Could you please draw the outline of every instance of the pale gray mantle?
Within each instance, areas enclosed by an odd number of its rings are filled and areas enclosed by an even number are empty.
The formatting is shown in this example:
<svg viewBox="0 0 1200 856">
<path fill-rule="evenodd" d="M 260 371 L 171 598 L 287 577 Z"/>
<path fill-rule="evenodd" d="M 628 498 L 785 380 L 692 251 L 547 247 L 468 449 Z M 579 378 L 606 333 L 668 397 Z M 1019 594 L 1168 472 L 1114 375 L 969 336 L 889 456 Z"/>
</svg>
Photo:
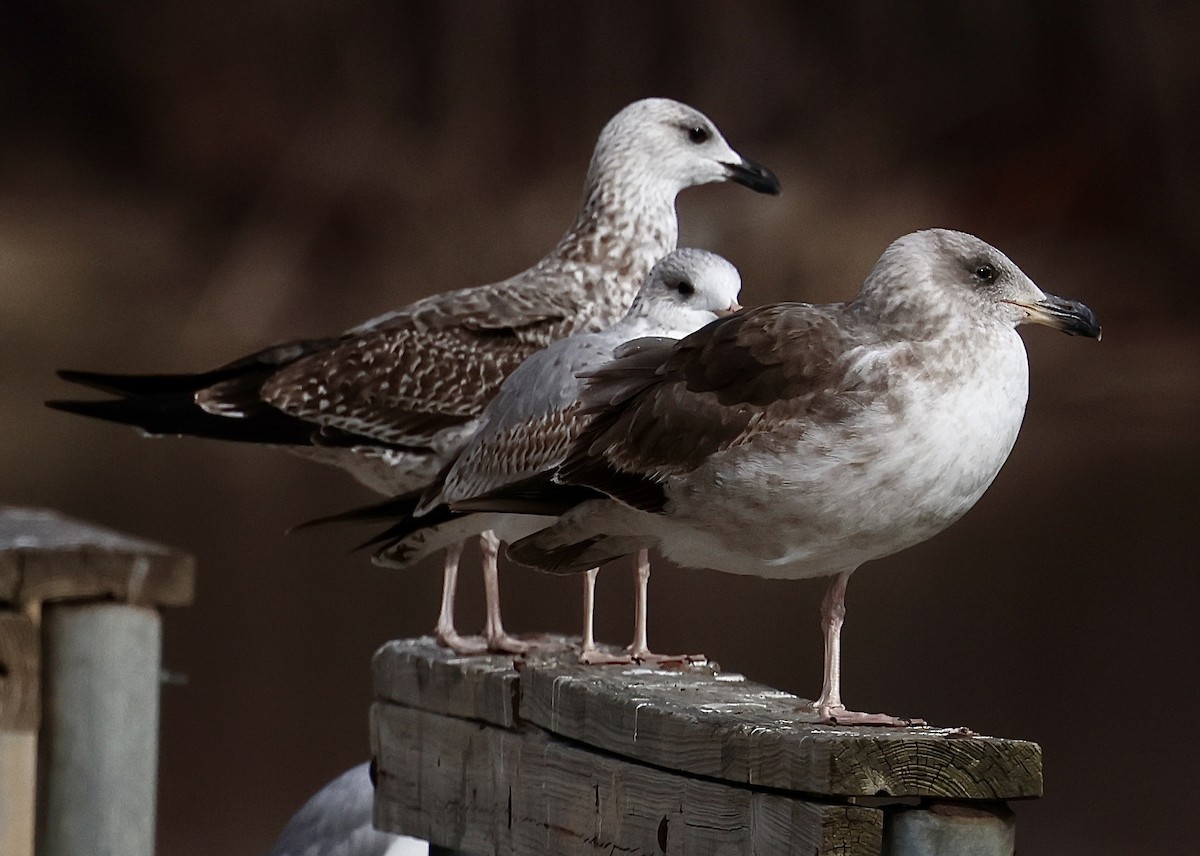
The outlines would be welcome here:
<svg viewBox="0 0 1200 856">
<path fill-rule="evenodd" d="M 372 748 L 379 768 L 374 821 L 380 829 L 417 836 L 475 856 L 571 856 L 575 854 L 819 854 L 823 856 L 1010 856 L 1016 823 L 1005 801 L 1041 796 L 1041 749 L 1032 742 L 979 736 L 962 729 L 931 728 L 893 729 L 821 726 L 796 710 L 803 700 L 709 666 L 674 670 L 631 666 L 581 667 L 571 655 L 529 659 L 515 668 L 512 657 L 458 657 L 427 638 L 389 642 L 374 656 L 376 700 L 372 710 Z"/>
</svg>

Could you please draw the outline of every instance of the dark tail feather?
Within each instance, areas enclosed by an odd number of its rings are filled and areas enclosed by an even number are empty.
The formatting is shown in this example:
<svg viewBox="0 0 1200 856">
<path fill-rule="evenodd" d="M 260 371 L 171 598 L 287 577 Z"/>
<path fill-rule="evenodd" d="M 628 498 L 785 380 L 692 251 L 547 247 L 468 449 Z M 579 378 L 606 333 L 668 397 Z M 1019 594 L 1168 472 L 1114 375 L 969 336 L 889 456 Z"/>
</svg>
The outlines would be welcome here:
<svg viewBox="0 0 1200 856">
<path fill-rule="evenodd" d="M 52 409 L 140 428 L 151 434 L 173 434 L 190 433 L 183 426 L 174 424 L 180 420 L 160 405 L 151 404 L 143 399 L 116 399 L 89 401 L 61 400 L 46 401 L 46 406 Z"/>
<path fill-rule="evenodd" d="M 230 373 L 218 371 L 200 374 L 153 375 L 125 375 L 73 370 L 59 370 L 55 373 L 63 380 L 101 391 L 121 396 L 135 396 L 142 397 L 190 393 L 227 378 Z"/>
<path fill-rule="evenodd" d="M 553 473 L 548 471 L 521 481 L 499 488 L 487 494 L 453 502 L 451 506 L 455 511 L 490 512 L 559 516 L 585 500 L 603 497 L 598 492 L 586 487 L 559 484 L 553 480 Z"/>
<path fill-rule="evenodd" d="M 340 523 L 368 523 L 397 518 L 410 518 L 421 497 L 421 491 L 396 496 L 378 503 L 359 507 L 335 514 L 324 516 L 295 525 L 288 530 L 291 533 L 319 526 Z"/>
<path fill-rule="evenodd" d="M 187 435 L 230 441 L 284 445 L 327 445 L 331 446 L 371 444 L 370 438 L 346 437 L 323 431 L 318 427 L 264 405 L 247 418 L 234 418 L 212 414 L 197 406 L 187 394 L 88 401 L 58 400 L 47 401 L 46 406 L 56 410 L 135 427 L 150 435 L 182 436 Z"/>
<path fill-rule="evenodd" d="M 381 502 L 304 522 L 290 528 L 289 533 L 323 525 L 342 523 L 369 523 L 388 520 L 396 521 L 391 526 L 367 540 L 355 546 L 355 551 L 383 544 L 384 550 L 421 529 L 440 525 L 466 515 L 451 510 L 445 505 L 436 506 L 420 517 L 412 516 L 422 496 L 421 490 L 397 496 Z"/>
<path fill-rule="evenodd" d="M 339 339 L 322 339 L 300 340 L 266 348 L 206 372 L 187 374 L 115 374 L 75 370 L 58 370 L 57 375 L 66 381 L 120 396 L 135 396 L 140 397 L 191 394 L 215 384 L 237 378 L 253 377 L 260 382 L 272 373 L 289 364 L 324 348 L 332 347 Z"/>
<path fill-rule="evenodd" d="M 385 552 L 391 547 L 419 530 L 440 525 L 467 515 L 460 512 L 452 511 L 447 505 L 438 505 L 419 517 L 406 516 L 390 527 L 357 546 L 356 550 L 381 545 L 379 553 Z"/>
</svg>

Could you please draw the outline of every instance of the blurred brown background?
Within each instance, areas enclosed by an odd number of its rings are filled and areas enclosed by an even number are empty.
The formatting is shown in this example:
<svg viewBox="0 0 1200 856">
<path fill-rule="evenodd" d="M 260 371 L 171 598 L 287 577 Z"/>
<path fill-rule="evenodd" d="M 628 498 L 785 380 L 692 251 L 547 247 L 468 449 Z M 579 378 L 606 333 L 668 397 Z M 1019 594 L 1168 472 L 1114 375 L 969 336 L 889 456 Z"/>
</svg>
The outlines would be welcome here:
<svg viewBox="0 0 1200 856">
<path fill-rule="evenodd" d="M 572 217 L 596 132 L 617 108 L 647 94 L 678 97 L 709 113 L 736 148 L 776 169 L 786 188 L 778 200 L 726 186 L 690 190 L 681 197 L 682 242 L 721 251 L 743 270 L 743 303 L 848 298 L 889 240 L 928 225 L 967 229 L 1000 246 L 1047 290 L 1089 302 L 1106 326 L 1102 344 L 1027 329 L 1033 388 L 1024 431 L 1006 471 L 971 515 L 932 542 L 862 570 L 850 588 L 845 684 L 849 703 L 1041 742 L 1046 754 L 1046 798 L 1018 806 L 1021 854 L 1187 853 L 1177 806 L 1192 791 L 1198 753 L 1187 735 L 1200 702 L 1195 686 L 1200 387 L 1200 171 L 1200 4 L 927 2 L 902 11 L 859 0 L 827 8 L 794 3 L 388 3 L 383 0 L 181 4 L 8 0 L 0 11 L 0 502 L 45 506 L 194 551 L 201 561 L 197 605 L 167 615 L 165 665 L 189 680 L 164 689 L 158 850 L 166 856 L 261 853 L 300 802 L 332 775 L 366 757 L 370 652 L 387 638 L 427 632 L 437 611 L 438 570 L 399 576 L 348 553 L 357 532 L 283 533 L 292 523 L 372 499 L 345 476 L 274 452 L 194 440 L 146 441 L 131 431 L 47 411 L 41 400 L 76 393 L 52 376 L 60 366 L 115 371 L 201 370 L 280 339 L 332 333 L 430 292 L 498 279 L 525 267 L 551 246 Z M 729 668 L 804 695 L 820 685 L 819 582 L 771 582 L 662 567 L 653 579 L 651 643 L 661 650 L 703 650 Z M 575 631 L 578 584 L 515 568 L 503 579 L 510 628 Z M 629 572 L 616 568 L 601 578 L 601 636 L 626 641 L 632 611 Z M 472 630 L 483 615 L 476 572 L 467 572 L 462 627 Z"/>
</svg>

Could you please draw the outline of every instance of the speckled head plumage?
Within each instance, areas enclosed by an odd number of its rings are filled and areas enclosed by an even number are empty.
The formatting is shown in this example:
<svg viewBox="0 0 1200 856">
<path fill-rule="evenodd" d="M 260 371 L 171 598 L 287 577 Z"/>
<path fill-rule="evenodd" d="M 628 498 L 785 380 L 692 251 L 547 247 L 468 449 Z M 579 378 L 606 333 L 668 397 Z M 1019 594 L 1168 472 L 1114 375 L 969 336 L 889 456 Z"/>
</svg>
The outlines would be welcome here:
<svg viewBox="0 0 1200 856">
<path fill-rule="evenodd" d="M 971 326 L 996 324 L 1011 327 L 1026 323 L 1044 324 L 1069 334 L 1100 338 L 1100 328 L 1091 309 L 1080 303 L 1045 293 L 1002 252 L 981 239 L 967 233 L 938 228 L 914 232 L 897 239 L 885 251 L 865 282 L 856 303 L 901 326 L 922 326 L 931 330 L 956 321 Z"/>
<path fill-rule="evenodd" d="M 711 119 L 698 110 L 680 102 L 664 98 L 647 98 L 632 103 L 621 110 L 605 125 L 599 136 L 588 172 L 588 187 L 596 187 L 617 174 L 632 177 L 670 199 L 687 186 L 731 180 L 763 193 L 779 194 L 780 182 L 771 171 L 741 155 L 730 146 Z"/>
</svg>

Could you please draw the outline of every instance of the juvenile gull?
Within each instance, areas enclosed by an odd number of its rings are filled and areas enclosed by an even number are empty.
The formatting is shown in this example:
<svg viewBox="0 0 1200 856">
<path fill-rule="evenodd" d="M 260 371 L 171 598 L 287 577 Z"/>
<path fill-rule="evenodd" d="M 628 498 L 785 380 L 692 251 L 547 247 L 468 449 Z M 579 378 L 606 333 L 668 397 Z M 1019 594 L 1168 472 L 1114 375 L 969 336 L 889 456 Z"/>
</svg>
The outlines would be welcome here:
<svg viewBox="0 0 1200 856">
<path fill-rule="evenodd" d="M 579 572 L 650 545 L 681 565 L 778 578 L 833 577 L 821 607 L 825 650 L 823 691 L 812 707 L 822 722 L 900 725 L 905 720 L 847 710 L 841 696 L 840 640 L 847 580 L 859 565 L 917 544 L 947 527 L 969 509 L 993 481 L 1015 442 L 1027 401 L 1028 357 L 1015 327 L 1027 321 L 1098 339 L 1101 331 L 1092 312 L 1082 304 L 1045 294 L 1002 253 L 971 235 L 939 229 L 905 235 L 886 250 L 853 301 L 819 306 L 793 303 L 762 306 L 716 321 L 678 343 L 650 342 L 592 373 L 582 399 L 591 419 L 554 478 L 562 485 L 591 488 L 613 499 L 583 500 L 568 494 L 557 523 L 510 546 L 511 558 L 552 572 Z M 541 498 L 549 507 L 555 487 L 547 484 Z"/>
<path fill-rule="evenodd" d="M 514 496 L 520 506 L 522 484 L 561 464 L 587 419 L 580 414 L 579 396 L 583 382 L 576 374 L 609 361 L 620 344 L 644 337 L 682 337 L 723 315 L 736 311 L 741 279 L 735 267 L 720 256 L 697 249 L 677 249 L 655 264 L 625 317 L 605 331 L 576 334 L 556 342 L 531 356 L 507 378 L 481 417 L 479 429 L 416 508 L 416 516 L 397 525 L 384 536 L 385 545 L 376 555 L 377 564 L 403 568 L 445 544 L 488 529 L 509 542 L 547 525 L 553 519 L 524 515 L 448 513 L 445 506 L 482 497 Z M 649 562 L 646 550 L 639 550 L 637 564 L 638 591 L 634 640 L 626 657 L 612 657 L 595 646 L 592 622 L 596 568 L 588 569 L 585 585 L 582 661 L 591 663 L 655 659 L 647 644 L 646 607 Z M 498 584 L 490 579 L 485 590 L 494 591 Z"/>
<path fill-rule="evenodd" d="M 271 347 L 202 374 L 131 376 L 62 370 L 62 378 L 120 396 L 113 400 L 48 402 L 53 408 L 137 426 L 149 434 L 185 434 L 283 446 L 312 459 L 339 466 L 376 491 L 390 495 L 423 489 L 476 428 L 478 417 L 506 375 L 533 352 L 568 334 L 605 328 L 621 318 L 653 263 L 675 247 L 678 229 L 675 198 L 689 186 L 731 180 L 761 192 L 778 193 L 780 184 L 771 172 L 735 153 L 706 115 L 669 99 L 644 99 L 622 109 L 602 130 L 589 167 L 582 205 L 574 223 L 550 253 L 528 270 L 501 282 L 431 296 L 332 338 L 297 341 Z M 461 637 L 449 622 L 461 546 L 447 551 L 443 603 L 436 632 L 439 640 L 463 654 L 490 647 L 518 651 L 523 644 L 507 635 L 490 609 L 484 641 Z M 497 540 L 483 537 L 485 567 L 495 564 Z"/>
</svg>

